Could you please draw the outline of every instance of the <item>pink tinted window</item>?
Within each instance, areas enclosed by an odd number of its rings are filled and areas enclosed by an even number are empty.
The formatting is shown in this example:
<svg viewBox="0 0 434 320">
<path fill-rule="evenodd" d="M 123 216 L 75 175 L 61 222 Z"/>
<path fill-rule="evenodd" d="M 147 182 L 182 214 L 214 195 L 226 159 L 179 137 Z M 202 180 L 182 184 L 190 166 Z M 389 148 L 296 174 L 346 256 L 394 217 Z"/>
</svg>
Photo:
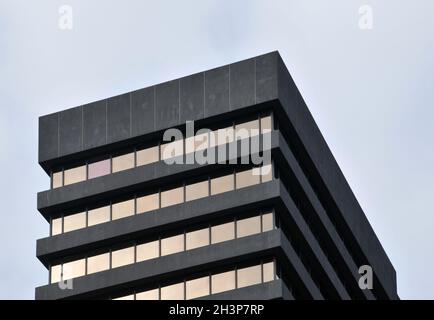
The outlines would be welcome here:
<svg viewBox="0 0 434 320">
<path fill-rule="evenodd" d="M 88 169 L 88 178 L 90 179 L 105 175 L 110 173 L 110 159 L 107 159 L 89 164 Z"/>
</svg>

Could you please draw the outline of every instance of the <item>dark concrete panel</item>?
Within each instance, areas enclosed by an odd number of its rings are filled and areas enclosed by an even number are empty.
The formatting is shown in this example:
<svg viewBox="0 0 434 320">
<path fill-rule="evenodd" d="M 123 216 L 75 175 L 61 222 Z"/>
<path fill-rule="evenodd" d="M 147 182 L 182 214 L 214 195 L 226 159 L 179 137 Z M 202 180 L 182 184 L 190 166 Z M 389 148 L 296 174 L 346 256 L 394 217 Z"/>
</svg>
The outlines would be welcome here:
<svg viewBox="0 0 434 320">
<path fill-rule="evenodd" d="M 180 110 L 181 114 L 180 117 L 182 123 L 188 120 L 196 120 L 204 118 L 204 73 L 199 73 L 180 79 L 180 91 L 181 97 L 180 104 Z"/>
<path fill-rule="evenodd" d="M 131 116 L 130 93 L 125 94 L 110 98 L 107 101 L 107 141 L 108 143 L 126 139 L 130 137 Z"/>
<path fill-rule="evenodd" d="M 39 162 L 49 159 L 57 157 L 59 152 L 58 148 L 59 144 L 59 134 L 58 130 L 59 126 L 58 124 L 59 114 L 55 113 L 49 115 L 40 117 L 39 120 L 39 157 L 38 155 Z"/>
<path fill-rule="evenodd" d="M 132 128 L 132 136 L 136 136 L 147 133 L 152 132 L 155 128 L 155 88 L 154 86 L 131 92 L 131 100 Z"/>
<path fill-rule="evenodd" d="M 229 66 L 225 66 L 219 68 L 213 69 L 205 72 L 205 117 L 211 116 L 226 112 L 230 110 L 229 101 Z"/>
<path fill-rule="evenodd" d="M 88 149 L 100 146 L 107 143 L 107 108 L 106 100 L 103 100 L 92 103 L 83 106 L 83 125 L 84 139 L 83 143 L 84 145 L 84 149 Z"/>
<path fill-rule="evenodd" d="M 70 109 L 60 112 L 59 119 L 59 152 L 60 156 L 69 154 L 83 150 L 83 135 L 82 137 L 83 129 L 83 117 L 82 106 Z"/>
<path fill-rule="evenodd" d="M 277 71 L 278 69 L 278 58 L 279 56 L 277 52 L 271 53 L 256 57 L 256 103 L 261 103 L 267 101 L 273 100 L 278 98 L 278 75 Z"/>
<path fill-rule="evenodd" d="M 248 106 L 255 104 L 255 60 L 254 58 L 235 63 L 230 65 L 230 109 L 236 109 Z"/>
<path fill-rule="evenodd" d="M 156 129 L 163 129 L 171 127 L 177 125 L 179 122 L 179 80 L 174 80 L 156 86 Z"/>
</svg>

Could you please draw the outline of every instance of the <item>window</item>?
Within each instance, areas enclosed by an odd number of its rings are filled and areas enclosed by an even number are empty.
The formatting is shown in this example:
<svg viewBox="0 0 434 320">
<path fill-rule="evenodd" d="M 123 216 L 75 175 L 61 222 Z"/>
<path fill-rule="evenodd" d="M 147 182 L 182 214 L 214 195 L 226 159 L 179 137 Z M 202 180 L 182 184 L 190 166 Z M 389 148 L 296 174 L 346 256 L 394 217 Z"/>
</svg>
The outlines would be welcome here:
<svg viewBox="0 0 434 320">
<path fill-rule="evenodd" d="M 145 165 L 159 161 L 159 149 L 158 145 L 153 147 L 149 148 L 138 151 L 137 152 L 137 166 L 140 166 Z"/>
<path fill-rule="evenodd" d="M 272 126 L 271 115 L 265 117 L 261 117 L 261 131 L 264 135 L 264 133 L 268 133 L 272 131 Z"/>
<path fill-rule="evenodd" d="M 262 232 L 264 232 L 269 231 L 274 229 L 273 213 L 271 212 L 262 215 Z"/>
<path fill-rule="evenodd" d="M 236 173 L 236 185 L 237 189 L 238 189 L 242 188 L 261 183 L 260 182 L 260 175 L 255 173 L 252 168 L 248 170 Z"/>
<path fill-rule="evenodd" d="M 250 267 L 238 269 L 237 272 L 237 287 L 240 288 L 252 285 L 258 284 L 262 282 L 261 265 L 256 265 Z"/>
<path fill-rule="evenodd" d="M 62 217 L 56 219 L 52 219 L 51 230 L 51 234 L 52 236 L 57 235 L 62 233 Z"/>
<path fill-rule="evenodd" d="M 179 187 L 177 188 L 176 188 L 161 192 L 161 208 L 181 203 L 184 201 L 184 189 L 183 187 Z"/>
<path fill-rule="evenodd" d="M 212 144 L 210 146 L 221 145 L 233 142 L 234 140 L 234 130 L 232 126 L 223 129 L 219 129 L 214 131 L 213 132 L 215 139 L 214 143 Z"/>
<path fill-rule="evenodd" d="M 266 282 L 274 280 L 275 270 L 273 261 L 266 263 L 263 264 L 263 282 Z"/>
<path fill-rule="evenodd" d="M 159 193 L 154 193 L 156 194 L 152 194 L 137 198 L 137 214 L 142 213 L 158 209 L 159 207 Z"/>
<path fill-rule="evenodd" d="M 202 229 L 186 233 L 186 250 L 188 250 L 208 245 L 210 244 L 210 232 L 209 228 L 204 228 L 206 229 Z"/>
<path fill-rule="evenodd" d="M 161 159 L 164 160 L 169 159 L 175 157 L 182 156 L 183 152 L 184 140 L 179 140 L 164 144 L 161 145 Z"/>
<path fill-rule="evenodd" d="M 263 166 L 261 168 L 262 182 L 267 182 L 272 180 L 273 176 L 273 169 L 271 164 Z"/>
<path fill-rule="evenodd" d="M 143 261 L 159 257 L 159 241 L 157 240 L 155 241 L 149 242 L 142 244 L 136 246 L 136 256 L 137 262 Z"/>
<path fill-rule="evenodd" d="M 112 252 L 112 268 L 114 268 L 123 266 L 134 263 L 134 247 L 128 247 L 128 248 L 117 250 Z"/>
<path fill-rule="evenodd" d="M 209 187 L 208 180 L 200 182 L 197 183 L 186 185 L 186 201 L 189 201 L 209 196 Z"/>
<path fill-rule="evenodd" d="M 88 179 L 90 179 L 98 177 L 105 175 L 110 174 L 111 165 L 110 163 L 110 159 L 100 161 L 89 164 L 88 169 Z"/>
<path fill-rule="evenodd" d="M 119 297 L 112 300 L 134 300 L 134 294 L 130 294 L 132 295 L 126 295 L 128 296 Z"/>
<path fill-rule="evenodd" d="M 136 300 L 159 300 L 159 290 L 157 289 L 154 289 L 150 290 L 142 292 L 136 294 Z"/>
<path fill-rule="evenodd" d="M 69 169 L 64 171 L 64 185 L 68 185 L 80 182 L 86 180 L 86 165 L 78 167 Z"/>
<path fill-rule="evenodd" d="M 127 154 L 115 157 L 112 160 L 112 169 L 113 173 L 133 168 L 134 166 L 135 158 L 135 154 L 133 153 L 129 153 Z"/>
<path fill-rule="evenodd" d="M 61 266 L 60 264 L 51 267 L 51 280 L 50 278 L 51 283 L 56 283 L 60 281 L 61 279 Z"/>
<path fill-rule="evenodd" d="M 174 236 L 165 238 L 161 240 L 161 254 L 162 256 L 184 251 L 184 234 Z"/>
<path fill-rule="evenodd" d="M 211 195 L 214 195 L 233 190 L 234 188 L 234 178 L 233 174 L 229 174 L 231 175 L 228 175 L 211 179 Z"/>
<path fill-rule="evenodd" d="M 185 141 L 186 154 L 187 154 L 198 151 L 207 149 L 209 146 L 209 132 L 205 132 L 203 133 L 197 134 L 194 136 L 186 138 Z"/>
<path fill-rule="evenodd" d="M 182 282 L 183 283 L 179 283 L 163 287 L 161 287 L 161 300 L 184 300 L 184 283 Z"/>
<path fill-rule="evenodd" d="M 134 199 L 133 199 L 125 201 L 116 203 L 112 205 L 112 220 L 114 220 L 122 218 L 129 216 L 134 215 Z"/>
<path fill-rule="evenodd" d="M 235 233 L 234 222 L 230 222 L 228 223 L 222 224 L 214 226 L 211 229 L 211 243 L 213 244 L 225 241 L 234 239 L 235 237 Z"/>
<path fill-rule="evenodd" d="M 106 270 L 108 270 L 110 266 L 110 257 L 109 253 L 106 253 L 98 255 L 87 258 L 87 274 L 90 274 Z"/>
<path fill-rule="evenodd" d="M 85 259 L 81 259 L 81 260 L 74 261 L 67 263 L 63 264 L 63 280 L 71 279 L 85 275 Z"/>
<path fill-rule="evenodd" d="M 53 190 L 55 188 L 61 187 L 63 184 L 63 172 L 61 171 L 57 172 L 54 172 L 52 176 L 52 186 Z"/>
<path fill-rule="evenodd" d="M 237 140 L 239 139 L 243 139 L 249 137 L 254 136 L 259 134 L 259 121 L 260 120 L 256 119 L 251 121 L 242 123 L 235 126 L 235 136 Z"/>
<path fill-rule="evenodd" d="M 212 288 L 211 293 L 214 294 L 226 291 L 235 289 L 235 271 L 230 271 L 226 272 L 217 274 L 211 276 L 211 284 Z"/>
<path fill-rule="evenodd" d="M 86 212 L 82 212 L 82 213 L 75 214 L 67 216 L 64 217 L 64 232 L 67 232 L 83 228 L 87 227 L 86 226 Z"/>
<path fill-rule="evenodd" d="M 260 216 L 255 216 L 253 217 L 240 220 L 237 221 L 237 238 L 239 238 L 251 235 L 260 233 L 261 231 L 261 223 Z"/>
<path fill-rule="evenodd" d="M 92 226 L 98 224 L 110 221 L 110 206 L 104 206 L 106 207 L 102 207 L 88 211 L 88 226 Z"/>
<path fill-rule="evenodd" d="M 186 299 L 192 299 L 208 295 L 210 294 L 210 278 L 211 277 L 207 276 L 206 277 L 202 277 L 197 279 L 186 281 Z"/>
</svg>

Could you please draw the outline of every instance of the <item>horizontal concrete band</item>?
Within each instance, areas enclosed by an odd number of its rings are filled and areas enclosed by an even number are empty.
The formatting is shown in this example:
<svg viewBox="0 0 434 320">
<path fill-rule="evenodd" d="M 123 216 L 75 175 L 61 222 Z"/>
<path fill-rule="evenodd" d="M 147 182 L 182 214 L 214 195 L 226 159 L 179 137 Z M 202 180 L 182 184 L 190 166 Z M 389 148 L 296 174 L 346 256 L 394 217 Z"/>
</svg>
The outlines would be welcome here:
<svg viewBox="0 0 434 320">
<path fill-rule="evenodd" d="M 169 278 L 181 277 L 185 275 L 197 273 L 216 268 L 234 265 L 247 260 L 270 256 L 276 256 L 280 259 L 286 259 L 282 264 L 286 266 L 289 278 L 300 286 L 300 292 L 307 298 L 321 299 L 321 295 L 306 270 L 288 241 L 280 230 L 274 230 L 265 233 L 215 244 L 210 247 L 204 247 L 142 262 L 89 275 L 73 279 L 73 290 L 61 290 L 57 284 L 51 284 L 36 288 L 36 300 L 78 298 L 88 298 L 105 295 L 117 290 L 123 290 L 157 282 Z"/>
</svg>

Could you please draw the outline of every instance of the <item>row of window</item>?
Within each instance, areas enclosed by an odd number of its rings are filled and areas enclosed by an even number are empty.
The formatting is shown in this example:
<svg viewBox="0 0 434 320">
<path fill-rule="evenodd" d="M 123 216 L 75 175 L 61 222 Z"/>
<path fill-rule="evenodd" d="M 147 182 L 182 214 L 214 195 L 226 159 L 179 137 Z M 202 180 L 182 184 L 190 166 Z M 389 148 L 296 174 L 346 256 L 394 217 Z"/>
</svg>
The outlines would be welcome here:
<svg viewBox="0 0 434 320">
<path fill-rule="evenodd" d="M 126 296 L 118 297 L 112 300 L 188 300 L 241 288 L 268 282 L 278 279 L 276 271 L 275 261 L 268 261 L 245 267 L 236 268 L 229 271 L 217 273 L 213 273 L 200 277 L 187 280 L 169 285 L 162 286 L 152 289 L 140 292 L 136 292 Z"/>
<path fill-rule="evenodd" d="M 274 215 L 272 211 L 246 218 L 236 219 L 236 218 L 226 222 L 212 225 L 198 229 L 183 231 L 177 234 L 159 238 L 152 241 L 138 243 L 132 246 L 120 249 L 57 265 L 51 267 L 50 283 L 53 283 L 86 275 L 139 262 L 205 246 L 239 238 L 264 232 L 269 231 L 275 228 Z"/>
<path fill-rule="evenodd" d="M 55 188 L 76 183 L 109 174 L 156 162 L 160 160 L 164 160 L 184 154 L 184 148 L 186 154 L 197 151 L 203 150 L 207 148 L 232 142 L 239 139 L 242 139 L 257 135 L 261 132 L 264 133 L 270 132 L 272 128 L 271 116 L 265 116 L 251 121 L 238 124 L 225 128 L 212 131 L 215 134 L 217 142 L 210 138 L 209 133 L 201 134 L 188 138 L 139 150 L 93 162 L 87 163 L 83 165 L 58 171 L 52 173 L 52 180 L 51 187 Z M 174 152 L 170 153 L 164 151 L 168 147 L 173 150 L 176 144 L 176 150 L 182 151 L 179 153 Z"/>
<path fill-rule="evenodd" d="M 201 181 L 192 183 L 183 184 L 178 187 L 165 190 L 160 190 L 154 193 L 135 197 L 125 201 L 117 202 L 101 207 L 70 215 L 66 215 L 52 220 L 51 225 L 51 236 L 56 235 L 126 217 L 147 212 L 161 208 L 218 194 L 236 189 L 242 188 L 269 181 L 272 179 L 272 164 L 264 166 L 236 172 L 222 176 L 210 178 L 208 177 Z"/>
</svg>

